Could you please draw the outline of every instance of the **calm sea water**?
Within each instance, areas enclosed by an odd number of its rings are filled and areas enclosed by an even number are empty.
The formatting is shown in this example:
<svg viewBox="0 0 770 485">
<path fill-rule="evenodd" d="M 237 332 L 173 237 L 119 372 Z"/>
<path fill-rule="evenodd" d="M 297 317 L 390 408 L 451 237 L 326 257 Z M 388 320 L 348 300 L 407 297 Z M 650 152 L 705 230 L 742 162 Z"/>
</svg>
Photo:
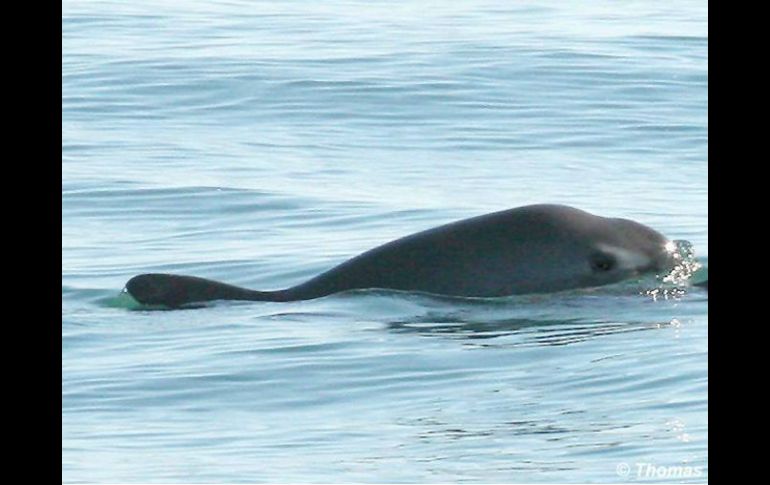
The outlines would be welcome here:
<svg viewBox="0 0 770 485">
<path fill-rule="evenodd" d="M 705 271 L 708 265 L 707 158 L 707 3 L 700 1 L 363 2 L 159 1 L 129 2 L 64 0 L 62 24 L 62 470 L 64 482 L 705 482 L 708 477 L 708 300 L 703 291 L 689 291 L 654 297 L 625 288 L 521 298 L 471 301 L 369 291 L 293 303 L 216 303 L 197 310 L 147 312 L 119 292 L 130 277 L 146 271 L 200 275 L 258 289 L 291 286 L 381 242 L 461 218 L 536 202 L 564 202 L 602 215 L 632 218 L 692 244 Z"/>
</svg>

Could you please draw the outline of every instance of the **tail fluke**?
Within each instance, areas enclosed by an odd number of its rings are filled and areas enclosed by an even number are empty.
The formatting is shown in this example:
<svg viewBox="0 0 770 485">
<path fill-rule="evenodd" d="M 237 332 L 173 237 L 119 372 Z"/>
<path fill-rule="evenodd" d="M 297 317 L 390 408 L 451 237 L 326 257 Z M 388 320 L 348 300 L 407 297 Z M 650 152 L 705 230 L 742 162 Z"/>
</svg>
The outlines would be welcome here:
<svg viewBox="0 0 770 485">
<path fill-rule="evenodd" d="M 190 276 L 154 273 L 135 276 L 126 283 L 126 291 L 141 304 L 150 305 L 161 305 L 173 308 L 177 308 L 187 304 L 218 300 L 278 301 L 285 301 L 284 291 L 257 291 L 239 287 L 203 278 Z"/>
</svg>

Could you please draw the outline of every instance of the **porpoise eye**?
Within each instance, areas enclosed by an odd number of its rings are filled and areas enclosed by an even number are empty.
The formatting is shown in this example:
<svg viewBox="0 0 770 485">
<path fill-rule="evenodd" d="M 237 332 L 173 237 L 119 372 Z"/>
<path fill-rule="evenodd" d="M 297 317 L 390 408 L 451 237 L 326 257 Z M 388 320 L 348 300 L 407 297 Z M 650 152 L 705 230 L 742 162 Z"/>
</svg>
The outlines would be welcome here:
<svg viewBox="0 0 770 485">
<path fill-rule="evenodd" d="M 610 271 L 615 267 L 616 263 L 615 258 L 611 255 L 605 253 L 601 253 L 597 252 L 590 256 L 590 261 L 591 267 L 594 271 L 603 272 Z"/>
</svg>

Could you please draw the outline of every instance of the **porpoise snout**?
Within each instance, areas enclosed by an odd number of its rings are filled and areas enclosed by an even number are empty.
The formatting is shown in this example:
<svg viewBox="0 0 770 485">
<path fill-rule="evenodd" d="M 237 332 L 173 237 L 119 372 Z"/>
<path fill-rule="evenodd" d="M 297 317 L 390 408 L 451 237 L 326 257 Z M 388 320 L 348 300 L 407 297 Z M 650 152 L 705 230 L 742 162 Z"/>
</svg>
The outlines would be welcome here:
<svg viewBox="0 0 770 485">
<path fill-rule="evenodd" d="M 654 272 L 658 274 L 668 273 L 676 264 L 677 245 L 655 230 L 638 222 L 626 219 L 614 219 L 615 227 L 618 231 L 616 235 L 617 239 L 601 249 L 608 250 L 621 260 L 626 269 L 640 274 Z"/>
<path fill-rule="evenodd" d="M 655 253 L 651 259 L 651 263 L 649 271 L 653 271 L 659 274 L 664 274 L 669 272 L 676 266 L 677 262 L 678 248 L 675 242 L 667 240 L 659 250 L 655 252 Z"/>
</svg>

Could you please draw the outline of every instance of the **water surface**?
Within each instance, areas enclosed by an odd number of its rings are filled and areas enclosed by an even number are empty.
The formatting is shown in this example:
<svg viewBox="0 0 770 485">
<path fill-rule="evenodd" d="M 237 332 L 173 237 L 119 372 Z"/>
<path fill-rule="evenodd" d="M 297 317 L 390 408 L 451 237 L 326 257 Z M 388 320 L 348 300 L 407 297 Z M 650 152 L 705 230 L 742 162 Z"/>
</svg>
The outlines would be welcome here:
<svg viewBox="0 0 770 485">
<path fill-rule="evenodd" d="M 262 290 L 294 285 L 374 245 L 449 221 L 531 203 L 560 202 L 603 215 L 636 219 L 675 239 L 690 240 L 702 265 L 708 265 L 707 156 L 707 5 L 703 2 L 560 2 L 352 2 L 147 1 L 138 3 L 65 0 L 62 7 L 62 470 L 64 482 L 475 482 L 706 482 L 708 475 L 708 301 L 702 290 L 643 296 L 634 288 L 473 301 L 369 290 L 294 303 L 218 303 L 194 310 L 146 312 L 119 295 L 129 277 L 146 271 L 194 274 Z"/>
</svg>

